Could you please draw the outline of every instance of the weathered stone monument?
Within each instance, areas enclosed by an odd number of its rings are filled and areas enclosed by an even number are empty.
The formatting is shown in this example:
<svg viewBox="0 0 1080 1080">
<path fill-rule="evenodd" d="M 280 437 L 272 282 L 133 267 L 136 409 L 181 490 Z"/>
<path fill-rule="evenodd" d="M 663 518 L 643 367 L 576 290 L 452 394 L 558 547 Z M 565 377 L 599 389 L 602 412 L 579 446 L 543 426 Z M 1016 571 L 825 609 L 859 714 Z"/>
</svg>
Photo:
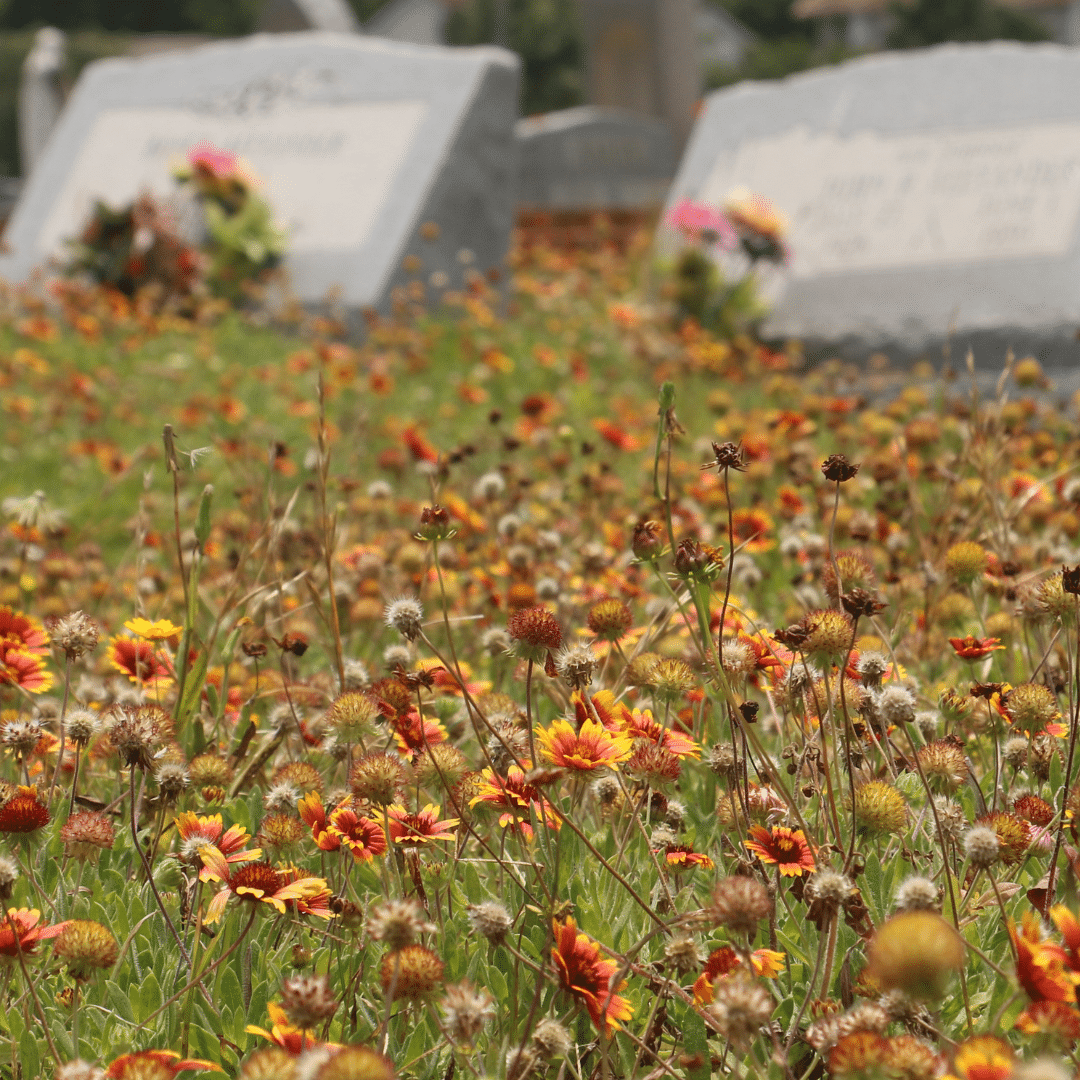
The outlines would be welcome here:
<svg viewBox="0 0 1080 1080">
<path fill-rule="evenodd" d="M 31 51 L 27 55 L 21 69 L 17 104 L 20 163 L 23 176 L 27 176 L 41 156 L 63 108 L 64 100 L 62 81 L 65 64 L 65 34 L 53 27 L 43 27 L 37 31 Z"/>
<path fill-rule="evenodd" d="M 666 121 L 681 146 L 693 126 L 694 111 L 701 93 L 701 63 L 695 0 L 577 0 L 585 39 L 587 98 L 592 105 L 623 109 Z"/>
<path fill-rule="evenodd" d="M 611 209 L 646 210 L 662 206 L 678 163 L 675 140 L 666 123 L 620 110 L 585 106 L 522 119 L 516 129 L 520 152 L 519 202 L 523 208 L 553 210 Z"/>
<path fill-rule="evenodd" d="M 684 198 L 721 205 L 732 189 L 743 187 L 762 194 L 790 219 L 790 258 L 766 329 L 775 334 L 794 335 L 860 356 L 876 348 L 907 357 L 937 350 L 947 340 L 961 356 L 969 344 L 996 364 L 1007 349 L 1032 350 L 1051 363 L 1080 363 L 1080 52 L 1053 45 L 951 45 L 910 53 L 881 54 L 769 84 L 747 83 L 709 96 L 669 198 L 669 206 Z"/>
<path fill-rule="evenodd" d="M 0 275 L 18 281 L 63 249 L 84 223 L 95 199 L 121 205 L 147 189 L 165 196 L 174 190 L 171 171 L 197 143 L 207 143 L 239 154 L 249 162 L 290 240 L 286 266 L 295 296 L 315 303 L 335 289 L 348 307 L 385 306 L 392 289 L 419 270 L 459 286 L 467 263 L 483 271 L 502 262 L 514 220 L 517 167 L 513 125 L 517 117 L 519 61 L 514 55 L 492 47 L 449 49 L 411 47 L 363 37 L 310 33 L 267 35 L 139 60 L 109 59 L 90 65 L 78 82 L 38 169 L 24 190 L 4 236 L 8 252 L 0 258 Z"/>
<path fill-rule="evenodd" d="M 359 31 L 359 23 L 347 0 L 263 0 L 256 23 L 256 31 L 261 32 L 283 33 L 316 30 L 344 33 L 353 33 Z"/>
<path fill-rule="evenodd" d="M 418 44 L 440 45 L 446 43 L 446 26 L 450 11 L 448 0 L 392 0 L 364 23 L 363 32 L 373 36 Z"/>
</svg>

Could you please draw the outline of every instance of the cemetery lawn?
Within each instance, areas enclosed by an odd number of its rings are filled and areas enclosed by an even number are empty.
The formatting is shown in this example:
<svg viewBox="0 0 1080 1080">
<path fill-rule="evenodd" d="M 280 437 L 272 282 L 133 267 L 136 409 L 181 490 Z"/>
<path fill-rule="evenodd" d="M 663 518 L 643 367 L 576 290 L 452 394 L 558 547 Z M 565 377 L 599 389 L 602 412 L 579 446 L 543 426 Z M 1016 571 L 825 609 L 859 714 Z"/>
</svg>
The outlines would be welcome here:
<svg viewBox="0 0 1080 1080">
<path fill-rule="evenodd" d="M 1080 433 L 1074 404 L 1045 405 L 1047 377 L 1033 358 L 1016 361 L 989 398 L 959 380 L 798 365 L 798 351 L 674 324 L 667 283 L 632 253 L 518 253 L 508 296 L 477 283 L 430 314 L 404 309 L 353 345 L 328 318 L 271 327 L 238 312 L 186 323 L 74 286 L 11 297 L 0 340 L 0 407 L 5 415 L 0 546 L 0 891 L 11 908 L 1 927 L 0 1079 L 169 1080 L 184 1066 L 238 1078 L 436 1080 L 461 1073 L 501 1080 L 816 1077 L 855 1080 L 998 1080 L 1071 1073 L 1013 1071 L 1014 1062 L 1063 1057 L 1079 1027 L 1077 614 L 1080 591 Z"/>
</svg>

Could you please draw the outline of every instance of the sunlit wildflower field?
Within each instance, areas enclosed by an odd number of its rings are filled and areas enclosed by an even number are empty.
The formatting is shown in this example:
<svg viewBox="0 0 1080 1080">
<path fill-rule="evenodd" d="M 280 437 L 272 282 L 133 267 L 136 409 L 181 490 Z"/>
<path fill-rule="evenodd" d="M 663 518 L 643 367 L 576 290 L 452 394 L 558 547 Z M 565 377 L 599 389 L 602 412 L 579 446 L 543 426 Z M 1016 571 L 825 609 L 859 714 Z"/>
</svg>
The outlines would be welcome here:
<svg viewBox="0 0 1080 1080">
<path fill-rule="evenodd" d="M 190 1069 L 260 1080 L 752 1078 L 882 1080 L 1057 1078 L 1075 1075 L 1080 969 L 1077 732 L 1080 703 L 1080 432 L 1076 402 L 1060 401 L 1035 360 L 1007 358 L 996 390 L 981 393 L 960 360 L 950 377 L 804 365 L 797 349 L 682 323 L 643 249 L 520 250 L 510 278 L 434 299 L 418 276 L 391 319 L 372 319 L 362 346 L 334 318 L 296 314 L 281 324 L 218 306 L 179 319 L 105 290 L 67 286 L 6 295 L 0 338 L 4 530 L 0 545 L 0 958 L 0 1076 L 164 1080 Z"/>
</svg>

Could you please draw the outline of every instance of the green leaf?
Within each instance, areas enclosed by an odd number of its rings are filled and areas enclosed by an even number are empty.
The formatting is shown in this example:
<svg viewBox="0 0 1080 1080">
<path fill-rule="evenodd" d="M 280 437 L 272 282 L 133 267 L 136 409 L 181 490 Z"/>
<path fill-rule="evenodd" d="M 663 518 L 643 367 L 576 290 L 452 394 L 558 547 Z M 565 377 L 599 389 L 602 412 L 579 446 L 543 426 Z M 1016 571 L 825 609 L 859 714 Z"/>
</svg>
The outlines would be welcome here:
<svg viewBox="0 0 1080 1080">
<path fill-rule="evenodd" d="M 113 980 L 106 980 L 106 995 L 110 1006 L 116 1014 L 128 1023 L 134 1025 L 136 1021 L 128 996 Z"/>
<path fill-rule="evenodd" d="M 708 1080 L 711 1074 L 710 1059 L 710 1052 L 708 1047 L 706 1026 L 701 1016 L 694 1010 L 688 1008 L 684 1017 L 682 1026 L 683 1036 L 683 1045 L 688 1061 L 686 1072 L 689 1080 Z"/>
</svg>

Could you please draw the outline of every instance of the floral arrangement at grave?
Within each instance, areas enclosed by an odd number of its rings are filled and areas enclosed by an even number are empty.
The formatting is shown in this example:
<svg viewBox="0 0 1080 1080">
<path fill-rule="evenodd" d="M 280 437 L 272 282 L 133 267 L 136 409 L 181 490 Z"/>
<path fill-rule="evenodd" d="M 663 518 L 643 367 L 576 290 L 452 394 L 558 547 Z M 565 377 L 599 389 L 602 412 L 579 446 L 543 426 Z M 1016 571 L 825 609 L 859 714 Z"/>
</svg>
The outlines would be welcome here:
<svg viewBox="0 0 1080 1080">
<path fill-rule="evenodd" d="M 731 192 L 722 208 L 682 198 L 668 214 L 666 225 L 676 233 L 681 245 L 672 265 L 670 291 L 680 321 L 687 316 L 723 336 L 747 330 L 763 317 L 767 310 L 760 296 L 760 268 L 785 264 L 789 258 L 785 240 L 787 221 L 763 196 L 742 189 Z"/>
<path fill-rule="evenodd" d="M 198 249 L 179 235 L 173 216 L 150 194 L 143 194 L 131 204 L 115 210 L 100 200 L 95 201 L 90 218 L 79 237 L 69 244 L 70 255 L 66 270 L 70 274 L 87 276 L 95 283 L 112 288 L 127 296 L 151 294 L 162 301 L 187 302 L 200 290 L 205 272 L 205 261 Z"/>
<path fill-rule="evenodd" d="M 286 249 L 285 235 L 275 224 L 270 205 L 259 192 L 259 185 L 247 164 L 233 153 L 203 142 L 191 150 L 185 163 L 174 172 L 175 178 L 194 195 L 202 210 L 209 238 L 207 246 L 210 259 L 210 281 L 212 289 L 230 300 L 241 300 L 255 286 L 266 281 L 270 272 L 278 265 Z"/>
</svg>

